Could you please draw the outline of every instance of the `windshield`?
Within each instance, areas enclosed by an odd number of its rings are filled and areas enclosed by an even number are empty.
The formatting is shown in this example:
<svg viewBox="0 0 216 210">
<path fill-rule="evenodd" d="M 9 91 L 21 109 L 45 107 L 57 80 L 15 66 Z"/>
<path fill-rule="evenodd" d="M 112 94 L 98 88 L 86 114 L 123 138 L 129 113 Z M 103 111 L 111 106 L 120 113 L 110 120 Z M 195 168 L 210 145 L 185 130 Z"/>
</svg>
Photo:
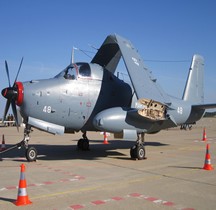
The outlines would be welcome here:
<svg viewBox="0 0 216 210">
<path fill-rule="evenodd" d="M 75 68 L 73 67 L 75 66 L 71 66 L 67 68 L 64 75 L 64 78 L 67 79 L 73 80 L 77 78 L 77 72 Z"/>
</svg>

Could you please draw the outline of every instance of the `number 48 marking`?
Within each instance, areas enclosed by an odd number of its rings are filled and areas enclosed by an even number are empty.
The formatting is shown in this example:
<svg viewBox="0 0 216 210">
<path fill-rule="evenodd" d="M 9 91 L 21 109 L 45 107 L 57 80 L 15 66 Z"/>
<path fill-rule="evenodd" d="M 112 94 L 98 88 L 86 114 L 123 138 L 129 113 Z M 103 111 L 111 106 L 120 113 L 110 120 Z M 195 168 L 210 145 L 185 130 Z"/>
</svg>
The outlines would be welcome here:
<svg viewBox="0 0 216 210">
<path fill-rule="evenodd" d="M 177 113 L 182 114 L 183 114 L 183 108 L 182 107 L 178 107 L 177 109 Z"/>
<path fill-rule="evenodd" d="M 51 106 L 44 106 L 43 111 L 43 112 L 47 113 L 51 113 L 51 109 L 52 111 Z"/>
</svg>

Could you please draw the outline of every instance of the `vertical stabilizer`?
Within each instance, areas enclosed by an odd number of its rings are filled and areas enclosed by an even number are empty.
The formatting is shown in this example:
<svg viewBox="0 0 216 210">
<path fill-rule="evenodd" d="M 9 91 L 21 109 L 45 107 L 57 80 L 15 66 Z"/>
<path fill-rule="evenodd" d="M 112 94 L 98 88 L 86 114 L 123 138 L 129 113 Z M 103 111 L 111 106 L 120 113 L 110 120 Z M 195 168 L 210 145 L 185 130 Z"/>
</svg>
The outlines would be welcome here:
<svg viewBox="0 0 216 210">
<path fill-rule="evenodd" d="M 189 71 L 189 72 L 186 84 L 183 95 L 183 100 L 192 102 L 194 104 L 200 104 L 204 102 L 204 90 L 203 86 L 204 80 L 204 59 L 202 56 L 198 55 L 194 55 L 192 61 Z"/>
</svg>

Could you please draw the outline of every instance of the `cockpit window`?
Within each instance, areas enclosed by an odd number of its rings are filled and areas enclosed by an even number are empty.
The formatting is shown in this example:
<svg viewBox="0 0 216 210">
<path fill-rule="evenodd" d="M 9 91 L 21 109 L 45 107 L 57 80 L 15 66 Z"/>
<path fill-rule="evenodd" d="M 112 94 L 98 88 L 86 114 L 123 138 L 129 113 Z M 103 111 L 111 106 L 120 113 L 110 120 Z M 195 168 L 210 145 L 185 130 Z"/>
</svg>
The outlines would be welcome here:
<svg viewBox="0 0 216 210">
<path fill-rule="evenodd" d="M 74 80 L 77 78 L 77 74 L 76 69 L 72 66 L 71 66 L 67 68 L 65 72 L 64 77 L 65 79 Z"/>
<path fill-rule="evenodd" d="M 57 75 L 56 74 L 55 78 L 64 77 L 65 79 L 72 80 L 76 80 L 78 78 L 84 78 L 88 77 L 87 78 L 91 77 L 91 69 L 89 64 L 87 63 L 83 63 L 79 62 L 81 63 L 75 63 L 70 65 L 65 69 Z"/>
<path fill-rule="evenodd" d="M 88 63 L 77 63 L 76 65 L 78 66 L 79 72 L 79 76 L 84 77 L 90 77 L 91 76 L 91 72 L 90 67 Z"/>
</svg>

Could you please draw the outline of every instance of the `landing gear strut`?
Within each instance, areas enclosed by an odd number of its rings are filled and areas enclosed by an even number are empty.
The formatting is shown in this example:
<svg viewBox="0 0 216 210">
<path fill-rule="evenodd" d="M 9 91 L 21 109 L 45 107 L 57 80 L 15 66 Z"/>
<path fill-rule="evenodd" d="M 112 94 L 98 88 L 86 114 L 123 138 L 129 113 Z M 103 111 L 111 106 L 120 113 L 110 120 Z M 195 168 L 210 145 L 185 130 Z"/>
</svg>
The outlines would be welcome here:
<svg viewBox="0 0 216 210">
<path fill-rule="evenodd" d="M 21 146 L 24 146 L 26 150 L 25 153 L 26 158 L 29 162 L 36 161 L 37 157 L 37 152 L 36 148 L 31 146 L 31 147 L 28 146 L 28 142 L 30 139 L 31 126 L 30 126 L 27 124 L 24 131 L 24 138 L 22 142 L 21 141 Z"/>
<path fill-rule="evenodd" d="M 82 137 L 79 141 L 78 139 L 77 148 L 84 151 L 88 151 L 89 149 L 89 141 L 87 137 L 86 132 L 83 132 L 83 136 L 82 134 L 83 139 Z"/>
<path fill-rule="evenodd" d="M 130 153 L 131 159 L 136 159 L 141 160 L 146 159 L 145 154 L 144 139 L 144 133 L 141 133 L 141 137 L 140 139 L 139 134 L 136 142 L 136 143 L 132 148 L 131 146 Z"/>
</svg>

